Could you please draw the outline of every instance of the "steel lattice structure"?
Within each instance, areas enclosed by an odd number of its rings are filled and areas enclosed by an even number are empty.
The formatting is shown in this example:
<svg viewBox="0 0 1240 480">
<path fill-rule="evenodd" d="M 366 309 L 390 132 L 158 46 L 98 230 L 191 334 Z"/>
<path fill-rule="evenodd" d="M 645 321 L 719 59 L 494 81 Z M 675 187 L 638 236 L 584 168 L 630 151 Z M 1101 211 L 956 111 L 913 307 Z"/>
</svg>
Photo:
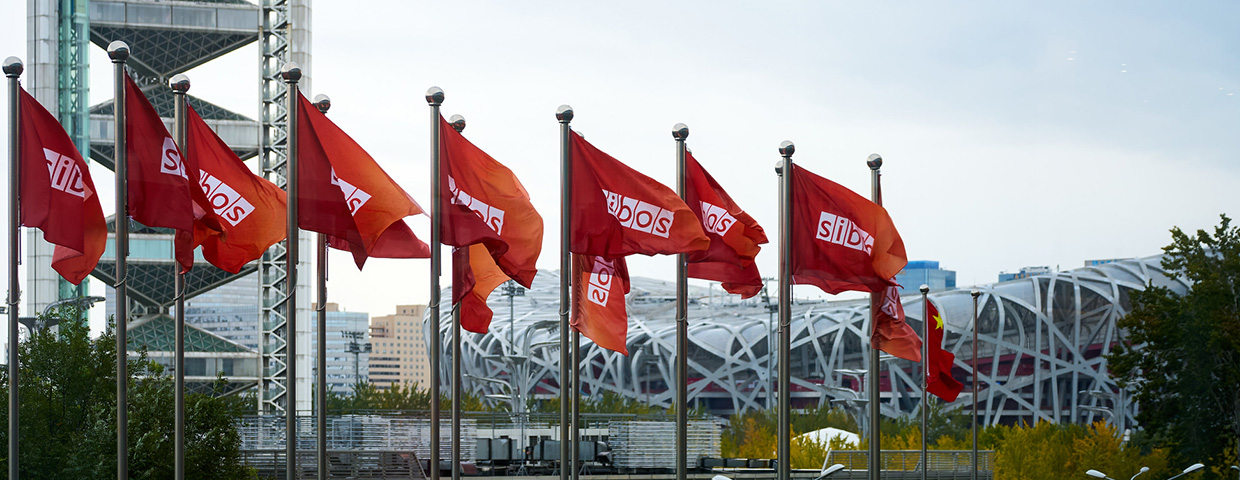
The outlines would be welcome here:
<svg viewBox="0 0 1240 480">
<path fill-rule="evenodd" d="M 1092 407 L 1125 411 L 1126 423 L 1130 425 L 1137 406 L 1123 404 L 1122 394 L 1107 372 L 1105 354 L 1125 336 L 1114 323 L 1130 310 L 1129 294 L 1151 283 L 1184 293 L 1188 286 L 1183 279 L 1168 277 L 1161 268 L 1159 255 L 981 286 L 979 301 L 979 408 L 987 424 L 1040 420 L 1056 422 L 1093 421 L 1100 410 L 1086 410 Z M 690 290 L 689 402 L 721 415 L 766 407 L 775 371 L 767 339 L 773 336 L 770 313 L 760 296 L 748 301 L 699 288 Z M 833 403 L 860 409 L 862 380 L 848 370 L 868 368 L 869 301 L 854 300 L 833 302 L 795 302 L 792 325 L 792 401 L 795 408 Z M 580 363 L 583 395 L 597 395 L 607 391 L 669 407 L 673 399 L 674 283 L 634 277 L 632 291 L 627 298 L 630 320 L 627 357 L 599 348 L 584 338 Z M 489 301 L 496 315 L 488 335 L 466 335 L 462 369 L 470 375 L 512 382 L 504 357 L 527 358 L 534 395 L 558 395 L 558 355 L 554 322 L 558 314 L 557 272 L 541 270 L 527 296 L 516 300 L 514 320 L 507 317 L 507 299 L 496 293 Z M 954 376 L 965 384 L 965 391 L 947 409 L 971 406 L 970 385 L 972 299 L 967 289 L 930 294 L 946 322 L 945 348 L 956 355 Z M 919 364 L 892 358 L 882 360 L 882 412 L 888 416 L 909 415 L 919 410 Z M 921 299 L 916 295 L 902 298 L 909 325 L 922 330 Z M 495 384 L 466 379 L 468 388 L 500 394 Z M 441 318 L 441 332 L 448 332 L 449 316 Z M 1119 396 L 1118 405 L 1098 397 Z M 1089 390 L 1102 390 L 1104 395 L 1083 394 Z"/>
</svg>

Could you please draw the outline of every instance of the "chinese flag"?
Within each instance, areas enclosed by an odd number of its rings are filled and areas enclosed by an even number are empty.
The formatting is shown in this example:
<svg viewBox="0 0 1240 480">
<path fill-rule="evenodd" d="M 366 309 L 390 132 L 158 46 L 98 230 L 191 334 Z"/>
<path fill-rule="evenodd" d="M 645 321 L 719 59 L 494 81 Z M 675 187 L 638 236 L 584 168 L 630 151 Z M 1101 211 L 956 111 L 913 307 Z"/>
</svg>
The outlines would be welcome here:
<svg viewBox="0 0 1240 480">
<path fill-rule="evenodd" d="M 206 203 L 199 206 L 205 211 L 203 217 L 195 222 L 195 234 L 194 245 L 202 245 L 204 258 L 212 264 L 229 272 L 238 273 L 245 264 L 257 259 L 272 245 L 286 238 L 286 193 L 272 183 L 254 174 L 208 126 L 192 108 L 187 106 L 186 117 L 186 163 L 198 169 L 200 187 Z"/>
<path fill-rule="evenodd" d="M 884 208 L 831 181 L 793 165 L 792 227 L 793 283 L 815 285 L 831 295 L 852 290 L 877 292 L 896 283 L 891 279 L 908 263 L 903 242 Z"/>
<path fill-rule="evenodd" d="M 331 247 L 351 251 L 360 270 L 369 256 L 392 258 L 430 258 L 429 245 L 416 238 L 402 218 L 424 213 L 414 200 L 382 170 L 369 154 L 298 92 L 298 172 L 299 176 L 298 221 L 300 228 L 328 235 Z"/>
<path fill-rule="evenodd" d="M 676 254 L 708 249 L 710 242 L 695 214 L 671 189 L 632 169 L 588 143 L 579 135 L 570 135 L 572 170 L 572 218 L 571 252 L 615 259 L 632 254 Z"/>
<path fill-rule="evenodd" d="M 760 274 L 754 261 L 761 245 L 768 241 L 761 226 L 735 203 L 709 173 L 705 171 L 691 154 L 686 151 L 686 201 L 691 208 L 695 208 L 710 243 L 709 249 L 689 253 L 688 259 L 688 277 L 719 281 L 726 291 L 748 298 L 760 292 L 763 286 Z"/>
<path fill-rule="evenodd" d="M 927 322 L 928 330 L 927 377 L 927 392 L 949 402 L 954 401 L 964 386 L 951 375 L 955 356 L 941 347 L 945 331 L 944 322 L 936 307 L 927 298 Z"/>
<path fill-rule="evenodd" d="M 458 247 L 453 251 L 453 303 L 460 303 L 462 328 L 477 333 L 487 333 L 492 315 L 485 301 L 494 288 L 511 278 L 529 289 L 537 270 L 535 263 L 541 251 L 543 232 L 543 220 L 535 210 L 524 187 L 512 172 L 466 139 L 440 116 L 441 168 L 441 185 L 448 187 L 442 190 L 440 199 L 442 243 Z"/>
<path fill-rule="evenodd" d="M 208 203 L 201 189 L 194 187 L 199 184 L 198 170 L 186 165 L 179 150 L 158 114 L 134 81 L 126 74 L 125 112 L 127 164 L 127 198 L 129 215 L 141 224 L 175 230 L 175 256 L 182 273 L 189 271 L 193 264 L 193 236 L 195 218 L 202 218 L 202 208 L 195 210 L 195 204 L 204 205 Z"/>
<path fill-rule="evenodd" d="M 22 88 L 19 103 L 19 153 L 20 169 L 19 184 L 21 225 L 42 229 L 45 241 L 55 245 L 52 266 L 65 280 L 77 285 L 92 272 L 105 249 L 107 236 L 106 223 L 87 164 L 57 120 Z"/>
<path fill-rule="evenodd" d="M 599 256 L 573 254 L 572 281 L 575 306 L 571 316 L 571 324 L 573 328 L 592 340 L 598 346 L 627 355 L 626 339 L 627 335 L 627 317 L 625 297 L 630 288 L 627 266 L 623 257 L 611 259 Z"/>
<path fill-rule="evenodd" d="M 872 346 L 897 357 L 917 362 L 922 360 L 922 341 L 912 327 L 906 323 L 905 313 L 899 295 L 899 289 L 894 286 L 889 286 L 875 293 L 872 298 L 873 305 L 871 310 L 874 315 L 871 340 Z"/>
</svg>

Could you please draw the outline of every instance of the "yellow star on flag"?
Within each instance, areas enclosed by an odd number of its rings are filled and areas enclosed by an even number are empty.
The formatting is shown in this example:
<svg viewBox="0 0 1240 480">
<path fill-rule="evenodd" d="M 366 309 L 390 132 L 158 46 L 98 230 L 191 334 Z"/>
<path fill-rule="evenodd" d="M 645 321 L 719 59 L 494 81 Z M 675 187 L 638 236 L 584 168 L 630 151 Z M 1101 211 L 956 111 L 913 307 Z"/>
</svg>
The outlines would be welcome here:
<svg viewBox="0 0 1240 480">
<path fill-rule="evenodd" d="M 935 329 L 943 329 L 943 321 L 940 315 L 936 315 L 932 317 L 934 319 L 935 323 Z"/>
</svg>

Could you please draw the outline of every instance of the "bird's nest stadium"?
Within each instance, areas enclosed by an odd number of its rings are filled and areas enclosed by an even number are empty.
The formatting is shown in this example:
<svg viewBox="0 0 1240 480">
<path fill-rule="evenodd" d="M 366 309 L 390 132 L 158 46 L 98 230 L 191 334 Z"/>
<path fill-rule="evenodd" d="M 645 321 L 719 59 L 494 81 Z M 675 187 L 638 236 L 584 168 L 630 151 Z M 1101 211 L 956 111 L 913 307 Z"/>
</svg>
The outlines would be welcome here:
<svg viewBox="0 0 1240 480">
<path fill-rule="evenodd" d="M 1182 293 L 1189 287 L 1184 279 L 1169 277 L 1160 266 L 1161 256 L 1151 256 L 974 287 L 979 290 L 978 398 L 980 419 L 986 424 L 1044 421 L 1059 422 L 1093 422 L 1123 412 L 1122 423 L 1130 425 L 1137 408 L 1109 375 L 1105 355 L 1126 337 L 1115 322 L 1131 309 L 1129 294 L 1152 283 Z M 771 353 L 774 315 L 761 295 L 744 301 L 715 289 L 691 288 L 689 311 L 689 403 L 721 416 L 770 406 L 777 366 Z M 540 271 L 532 288 L 522 296 L 505 296 L 500 286 L 488 301 L 495 314 L 489 334 L 463 334 L 462 372 L 466 375 L 464 388 L 489 394 L 491 398 L 532 396 L 548 398 L 559 395 L 558 271 Z M 867 300 L 845 301 L 797 301 L 793 305 L 791 367 L 793 408 L 834 403 L 860 412 L 865 398 L 858 370 L 868 368 L 869 309 Z M 626 356 L 597 347 L 583 336 L 579 366 L 583 396 L 609 392 L 667 407 L 674 399 L 675 283 L 635 277 L 627 300 L 630 319 Z M 946 322 L 945 348 L 956 355 L 954 374 L 966 387 L 949 409 L 969 409 L 972 401 L 971 354 L 973 301 L 968 288 L 929 294 Z M 881 360 L 881 411 L 888 416 L 909 415 L 920 407 L 919 364 L 889 357 Z M 920 294 L 902 297 L 909 324 L 921 332 Z M 443 352 L 450 352 L 451 320 L 447 310 L 440 321 Z M 448 364 L 444 362 L 440 378 L 449 379 Z"/>
</svg>

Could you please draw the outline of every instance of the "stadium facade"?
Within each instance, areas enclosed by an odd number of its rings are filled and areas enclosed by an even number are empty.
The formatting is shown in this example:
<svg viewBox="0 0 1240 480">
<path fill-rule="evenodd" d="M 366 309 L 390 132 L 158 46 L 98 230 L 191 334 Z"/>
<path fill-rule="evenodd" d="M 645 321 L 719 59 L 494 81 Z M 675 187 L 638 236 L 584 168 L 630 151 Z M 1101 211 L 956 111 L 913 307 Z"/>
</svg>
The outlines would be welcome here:
<svg viewBox="0 0 1240 480">
<path fill-rule="evenodd" d="M 980 415 L 986 424 L 1041 421 L 1092 422 L 1123 411 L 1123 424 L 1131 425 L 1137 409 L 1108 374 L 1106 354 L 1126 337 L 1115 323 L 1130 310 L 1130 293 L 1152 284 L 1185 293 L 1187 281 L 1165 275 L 1159 255 L 1039 275 L 1014 281 L 979 286 L 978 398 Z M 773 313 L 761 295 L 748 300 L 717 294 L 718 289 L 692 288 L 689 296 L 689 403 L 721 416 L 770 406 L 776 369 L 771 352 Z M 558 396 L 558 272 L 540 271 L 530 292 L 515 301 L 510 319 L 507 297 L 493 294 L 489 302 L 496 313 L 488 335 L 465 335 L 462 364 L 467 389 L 490 394 L 509 394 L 500 383 L 528 385 L 534 397 Z M 867 300 L 845 301 L 796 301 L 792 317 L 792 403 L 795 409 L 835 403 L 860 413 L 865 395 L 857 370 L 868 368 L 869 309 Z M 627 299 L 630 319 L 626 356 L 599 348 L 583 336 L 580 366 L 583 396 L 609 392 L 669 407 L 674 396 L 674 283 L 635 277 Z M 972 401 L 971 355 L 972 301 L 969 288 L 929 294 L 946 322 L 945 349 L 957 355 L 953 374 L 966 388 L 947 409 L 968 409 Z M 891 417 L 913 414 L 920 408 L 919 364 L 889 357 L 881 360 L 881 411 Z M 919 295 L 902 297 L 909 324 L 920 331 L 923 321 Z M 440 332 L 450 332 L 450 317 L 444 312 Z M 440 339 L 448 351 L 450 335 Z"/>
</svg>

